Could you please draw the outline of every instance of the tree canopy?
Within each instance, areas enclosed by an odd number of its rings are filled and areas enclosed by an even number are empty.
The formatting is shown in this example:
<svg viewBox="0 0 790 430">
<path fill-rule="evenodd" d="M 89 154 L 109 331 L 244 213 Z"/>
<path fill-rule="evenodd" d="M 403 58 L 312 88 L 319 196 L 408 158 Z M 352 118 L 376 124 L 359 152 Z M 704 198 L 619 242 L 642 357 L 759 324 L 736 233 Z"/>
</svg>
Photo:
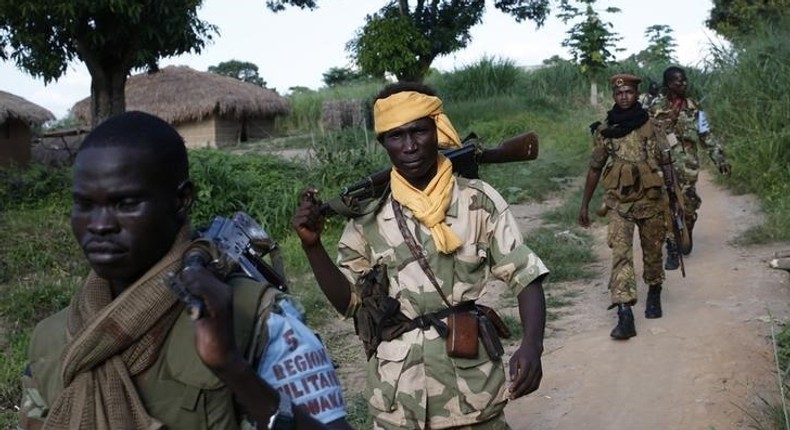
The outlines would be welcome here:
<svg viewBox="0 0 790 430">
<path fill-rule="evenodd" d="M 237 79 L 246 82 L 254 84 L 262 87 L 266 87 L 266 82 L 259 74 L 259 70 L 258 66 L 250 62 L 235 60 L 228 60 L 220 63 L 214 66 L 209 66 L 208 70 L 209 72 Z"/>
<path fill-rule="evenodd" d="M 675 62 L 675 49 L 677 45 L 672 35 L 673 29 L 666 25 L 652 25 L 646 29 L 644 34 L 648 39 L 648 46 L 643 50 L 636 54 L 634 59 L 643 66 L 651 64 L 662 65 Z"/>
<path fill-rule="evenodd" d="M 569 48 L 573 61 L 579 65 L 583 74 L 591 79 L 605 69 L 607 65 L 615 59 L 614 51 L 622 50 L 616 47 L 616 42 L 622 39 L 613 29 L 613 25 L 609 22 L 603 21 L 600 14 L 594 7 L 596 0 L 576 0 L 583 5 L 583 9 L 572 5 L 569 0 L 563 0 L 560 6 L 561 12 L 558 16 L 565 23 L 575 20 L 579 20 L 566 32 L 568 36 L 562 43 L 563 47 Z M 603 12 L 610 13 L 619 13 L 621 9 L 614 7 L 608 7 Z"/>
<path fill-rule="evenodd" d="M 790 0 L 763 0 L 759 1 L 749 0 L 713 0 L 713 7 L 708 18 L 705 23 L 707 27 L 715 31 L 725 38 L 733 42 L 737 42 L 749 35 L 762 24 L 777 24 L 783 15 L 790 13 Z"/>
<path fill-rule="evenodd" d="M 347 45 L 347 50 L 362 72 L 379 78 L 388 73 L 394 74 L 400 81 L 421 81 L 437 56 L 450 54 L 467 46 L 471 39 L 470 29 L 480 23 L 485 11 L 485 0 L 436 0 L 429 2 L 418 0 L 413 7 L 408 0 L 391 0 L 377 12 L 366 17 L 364 25 Z M 495 0 L 494 7 L 513 16 L 518 23 L 529 19 L 541 27 L 549 12 L 549 0 Z"/>
<path fill-rule="evenodd" d="M 60 78 L 74 59 L 84 62 L 91 75 L 92 118 L 95 123 L 111 115 L 125 111 L 124 87 L 130 70 L 146 68 L 154 70 L 159 59 L 188 52 L 199 53 L 217 30 L 214 26 L 197 18 L 197 9 L 203 0 L 171 0 L 165 1 L 127 0 L 0 0 L 0 59 L 11 60 L 32 76 L 41 78 L 47 83 Z"/>
</svg>

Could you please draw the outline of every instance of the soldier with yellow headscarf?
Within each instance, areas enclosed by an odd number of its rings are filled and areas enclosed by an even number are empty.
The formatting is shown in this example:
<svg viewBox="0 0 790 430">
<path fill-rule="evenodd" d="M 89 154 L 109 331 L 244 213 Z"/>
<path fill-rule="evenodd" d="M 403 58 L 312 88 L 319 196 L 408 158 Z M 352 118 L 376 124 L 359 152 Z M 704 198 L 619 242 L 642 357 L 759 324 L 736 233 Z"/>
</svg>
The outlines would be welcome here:
<svg viewBox="0 0 790 430">
<path fill-rule="evenodd" d="M 376 429 L 444 429 L 449 428 L 508 429 L 502 412 L 507 401 L 537 390 L 542 376 L 541 359 L 546 306 L 541 282 L 549 270 L 525 243 L 507 203 L 490 185 L 478 179 L 470 180 L 452 175 L 452 164 L 438 149 L 461 146 L 458 134 L 443 111 L 442 102 L 430 88 L 420 84 L 400 83 L 387 86 L 376 98 L 374 109 L 376 138 L 387 151 L 392 164 L 390 193 L 376 212 L 349 220 L 341 237 L 336 263 L 329 257 L 319 238 L 324 224 L 315 201 L 304 198 L 292 221 L 320 286 L 332 305 L 346 317 L 356 316 L 362 304 L 359 284 L 382 266 L 389 284 L 387 297 L 396 304 L 410 328 L 378 344 L 367 362 L 369 409 Z M 482 346 L 475 355 L 461 359 L 446 351 L 447 315 L 478 300 L 491 276 L 505 282 L 517 298 L 524 331 L 522 343 L 509 362 L 510 385 L 506 383 L 506 365 L 501 357 L 491 358 Z"/>
</svg>

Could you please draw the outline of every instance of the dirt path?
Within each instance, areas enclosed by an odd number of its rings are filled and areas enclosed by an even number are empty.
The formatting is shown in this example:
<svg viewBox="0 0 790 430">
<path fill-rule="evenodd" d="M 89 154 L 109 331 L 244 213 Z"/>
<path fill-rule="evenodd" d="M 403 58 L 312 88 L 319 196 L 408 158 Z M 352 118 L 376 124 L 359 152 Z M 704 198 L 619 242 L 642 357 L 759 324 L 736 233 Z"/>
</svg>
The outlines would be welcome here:
<svg viewBox="0 0 790 430">
<path fill-rule="evenodd" d="M 615 310 L 605 311 L 610 299 L 606 290 L 610 254 L 604 244 L 605 226 L 594 227 L 602 262 L 598 267 L 600 276 L 592 282 L 563 287 L 580 290 L 573 306 L 564 309 L 562 317 L 548 325 L 543 384 L 537 392 L 509 404 L 506 410 L 508 421 L 514 429 L 546 430 L 551 429 L 686 429 L 715 430 L 748 428 L 755 423 L 746 414 L 758 415 L 763 399 L 775 401 L 778 393 L 770 335 L 769 313 L 782 323 L 790 316 L 790 292 L 787 272 L 769 269 L 766 262 L 778 247 L 787 248 L 787 244 L 745 248 L 732 245 L 731 240 L 740 232 L 759 221 L 754 200 L 748 196 L 734 196 L 712 185 L 704 175 L 698 187 L 704 201 L 695 233 L 694 251 L 686 260 L 687 278 L 682 278 L 679 271 L 668 272 L 663 296 L 664 318 L 646 321 L 643 315 L 646 289 L 641 281 L 638 287 L 640 302 L 634 307 L 638 336 L 627 341 L 613 341 L 608 334 L 616 322 Z"/>
</svg>

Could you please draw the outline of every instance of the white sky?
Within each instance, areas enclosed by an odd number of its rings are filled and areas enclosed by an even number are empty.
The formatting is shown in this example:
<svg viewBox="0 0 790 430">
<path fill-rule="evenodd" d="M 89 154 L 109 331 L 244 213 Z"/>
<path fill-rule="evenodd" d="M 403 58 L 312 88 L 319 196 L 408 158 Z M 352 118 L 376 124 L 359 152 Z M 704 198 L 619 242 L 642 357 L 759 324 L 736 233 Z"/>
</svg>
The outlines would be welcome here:
<svg viewBox="0 0 790 430">
<path fill-rule="evenodd" d="M 231 59 L 251 62 L 259 66 L 259 73 L 269 86 L 285 94 L 291 86 L 304 86 L 315 89 L 322 86 L 322 74 L 332 67 L 342 67 L 351 65 L 344 47 L 363 23 L 365 15 L 375 12 L 384 4 L 384 0 L 319 0 L 319 10 L 307 11 L 291 8 L 276 15 L 266 8 L 264 0 L 205 0 L 199 17 L 218 26 L 220 33 L 201 55 L 185 55 L 160 60 L 160 67 L 171 65 L 186 65 L 201 70 Z M 623 37 L 618 46 L 627 49 L 618 55 L 619 60 L 644 49 L 648 43 L 643 31 L 652 24 L 663 24 L 671 27 L 677 44 L 676 53 L 681 65 L 696 65 L 705 55 L 711 43 L 722 44 L 721 39 L 703 25 L 713 4 L 710 0 L 598 0 L 597 9 L 614 6 L 622 10 L 617 14 L 603 14 L 604 20 L 614 23 L 614 30 Z M 444 71 L 450 71 L 474 63 L 483 56 L 509 58 L 519 65 L 535 65 L 554 55 L 571 58 L 561 44 L 570 25 L 551 17 L 540 30 L 531 22 L 516 23 L 511 17 L 498 11 L 489 1 L 483 23 L 472 29 L 472 41 L 466 49 L 437 59 L 432 66 Z M 0 62 L 0 90 L 8 91 L 49 109 L 59 118 L 64 117 L 71 106 L 90 93 L 90 77 L 83 63 L 75 62 L 58 81 L 45 86 L 42 80 L 33 78 L 21 71 L 11 62 Z"/>
</svg>

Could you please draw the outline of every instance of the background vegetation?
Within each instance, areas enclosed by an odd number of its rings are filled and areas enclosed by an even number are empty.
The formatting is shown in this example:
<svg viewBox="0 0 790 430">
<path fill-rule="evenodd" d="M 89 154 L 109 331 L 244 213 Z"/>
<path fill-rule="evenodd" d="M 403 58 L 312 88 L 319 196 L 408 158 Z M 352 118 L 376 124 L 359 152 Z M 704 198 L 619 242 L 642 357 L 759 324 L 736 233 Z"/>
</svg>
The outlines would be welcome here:
<svg viewBox="0 0 790 430">
<path fill-rule="evenodd" d="M 604 101 L 598 111 L 589 106 L 589 79 L 572 63 L 554 58 L 541 69 L 526 72 L 505 59 L 485 58 L 475 65 L 448 73 L 431 72 L 426 79 L 445 99 L 447 111 L 462 136 L 475 131 L 485 146 L 493 146 L 505 138 L 530 130 L 540 134 L 540 157 L 535 161 L 483 167 L 481 175 L 513 203 L 560 197 L 565 203 L 545 217 L 543 227 L 526 235 L 528 242 L 555 272 L 545 289 L 550 296 L 555 283 L 589 276 L 583 265 L 593 260 L 590 237 L 575 227 L 581 176 L 585 173 L 589 147 L 588 124 L 601 116 L 609 104 L 608 93 L 598 96 Z M 294 114 L 278 123 L 288 145 L 310 149 L 313 155 L 308 161 L 289 162 L 263 154 L 250 155 L 251 148 L 234 148 L 234 152 L 248 151 L 243 157 L 227 151 L 200 150 L 191 153 L 192 173 L 200 192 L 194 215 L 195 226 L 208 223 L 213 215 L 227 215 L 239 209 L 252 213 L 281 244 L 293 290 L 303 301 L 313 324 L 320 324 L 332 315 L 312 279 L 289 223 L 300 190 L 309 185 L 319 188 L 324 199 L 335 195 L 341 187 L 387 165 L 387 159 L 367 129 L 351 129 L 336 133 L 325 132 L 320 123 L 321 105 L 325 100 L 358 99 L 369 101 L 382 85 L 376 81 L 356 80 L 350 85 L 336 85 L 321 91 L 295 91 L 290 97 Z M 0 427 L 12 427 L 29 336 L 35 322 L 66 305 L 88 270 L 71 235 L 68 219 L 70 203 L 70 168 L 57 169 L 34 166 L 26 170 L 0 170 L 0 374 Z M 693 91 L 703 99 L 717 137 L 724 141 L 733 167 L 733 178 L 720 180 L 726 187 L 760 196 L 767 222 L 744 237 L 744 241 L 790 240 L 790 184 L 790 70 L 789 25 L 768 29 L 733 50 L 722 49 L 699 68 L 687 68 Z M 606 88 L 605 76 L 617 72 L 630 72 L 660 81 L 664 63 L 649 63 L 634 58 L 609 66 L 598 79 L 599 87 Z M 786 329 L 777 336 L 783 376 L 789 366 L 790 334 Z M 331 219 L 326 230 L 328 244 L 339 234 L 343 220 Z M 356 420 L 363 420 L 364 405 L 351 398 Z"/>
</svg>

